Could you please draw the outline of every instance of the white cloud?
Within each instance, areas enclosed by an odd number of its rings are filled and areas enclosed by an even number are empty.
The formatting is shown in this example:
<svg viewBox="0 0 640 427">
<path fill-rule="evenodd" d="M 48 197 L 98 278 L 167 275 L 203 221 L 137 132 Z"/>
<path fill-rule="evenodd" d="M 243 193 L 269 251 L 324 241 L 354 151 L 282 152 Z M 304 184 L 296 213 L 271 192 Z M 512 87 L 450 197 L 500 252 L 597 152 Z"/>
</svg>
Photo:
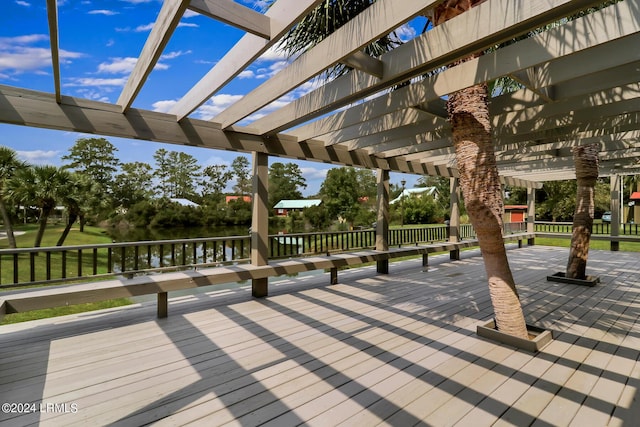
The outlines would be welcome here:
<svg viewBox="0 0 640 427">
<path fill-rule="evenodd" d="M 178 102 L 174 100 L 165 100 L 163 101 L 158 101 L 152 104 L 153 110 L 153 111 L 166 113 L 170 111 L 173 106 Z"/>
<path fill-rule="evenodd" d="M 33 150 L 29 151 L 16 151 L 16 153 L 20 159 L 32 164 L 52 164 L 54 159 L 58 156 L 60 152 L 55 150 Z"/>
<path fill-rule="evenodd" d="M 150 31 L 153 27 L 154 23 L 149 23 L 149 24 L 137 26 L 134 30 L 136 32 L 143 32 Z"/>
<path fill-rule="evenodd" d="M 12 37 L 0 37 L 0 49 L 7 49 L 15 47 L 17 45 L 23 45 L 36 43 L 42 41 L 47 41 L 48 43 L 49 38 L 47 35 L 41 34 L 32 34 L 28 35 Z"/>
<path fill-rule="evenodd" d="M 193 23 L 181 22 L 183 21 L 179 22 L 178 27 L 184 27 L 197 28 L 200 26 L 197 24 Z"/>
<path fill-rule="evenodd" d="M 193 53 L 191 52 L 193 51 L 190 50 L 186 51 L 174 51 L 163 54 L 160 59 L 164 60 L 177 58 L 181 56 L 187 55 Z"/>
<path fill-rule="evenodd" d="M 212 97 L 203 105 L 194 112 L 195 116 L 203 120 L 209 120 L 216 116 L 225 109 L 243 97 L 243 95 L 217 94 Z"/>
<path fill-rule="evenodd" d="M 414 28 L 407 24 L 405 24 L 395 30 L 396 35 L 404 42 L 406 42 L 412 39 L 416 36 L 416 32 Z"/>
<path fill-rule="evenodd" d="M 75 91 L 85 98 L 101 102 L 110 102 L 109 98 L 103 95 L 102 91 L 95 90 L 94 88 L 82 88 Z M 112 90 L 106 88 L 105 92 L 111 92 Z"/>
<path fill-rule="evenodd" d="M 103 73 L 117 74 L 120 73 L 130 73 L 133 69 L 138 59 L 134 57 L 127 57 L 125 58 L 111 58 L 111 62 L 107 63 L 103 63 L 99 64 L 98 68 L 98 72 Z"/>
<path fill-rule="evenodd" d="M 332 168 L 324 169 L 320 169 L 312 167 L 301 167 L 300 170 L 303 176 L 308 180 L 313 180 L 320 179 L 324 180 L 326 178 L 328 171 Z"/>
<path fill-rule="evenodd" d="M 98 73 L 119 74 L 129 74 L 134 68 L 138 58 L 134 57 L 127 57 L 123 58 L 119 57 L 110 58 L 110 62 L 104 62 L 98 65 Z M 171 60 L 190 53 L 192 51 L 173 51 L 161 56 L 160 60 Z M 154 68 L 156 70 L 165 70 L 169 68 L 169 65 L 158 62 Z"/>
<path fill-rule="evenodd" d="M 11 74 L 18 74 L 26 72 L 47 73 L 51 63 L 51 52 L 48 46 L 48 36 L 41 34 L 31 34 L 29 35 L 10 37 L 0 37 L 0 70 L 9 70 L 13 73 L 3 73 L 4 75 Z M 78 52 L 73 52 L 64 50 L 60 50 L 59 55 L 61 63 L 68 63 L 72 59 L 78 58 L 85 55 Z M 39 47 L 34 45 L 38 44 L 42 42 L 47 46 Z"/>
<path fill-rule="evenodd" d="M 228 160 L 218 156 L 212 156 L 208 158 L 204 161 L 204 166 L 219 165 L 224 165 L 228 167 L 231 165 L 231 162 Z"/>
<path fill-rule="evenodd" d="M 188 9 L 184 12 L 183 17 L 184 18 L 186 19 L 196 17 L 201 15 L 197 12 Z"/>
<path fill-rule="evenodd" d="M 275 46 L 272 46 L 257 59 L 257 61 L 278 61 L 287 60 L 288 57 L 284 51 L 280 50 Z"/>
<path fill-rule="evenodd" d="M 256 76 L 254 72 L 250 70 L 243 70 L 238 76 L 238 78 L 243 79 L 255 78 Z"/>
<path fill-rule="evenodd" d="M 30 7 L 31 5 L 31 4 L 25 1 L 19 0 L 17 0 L 15 3 L 21 6 Z"/>
<path fill-rule="evenodd" d="M 85 86 L 94 87 L 99 87 L 110 86 L 123 87 L 125 84 L 127 79 L 124 77 L 120 78 L 114 78 L 110 79 L 102 78 L 75 78 L 69 79 L 69 83 L 64 83 L 63 86 L 68 87 L 81 87 Z"/>
<path fill-rule="evenodd" d="M 88 14 L 99 15 L 111 16 L 119 14 L 119 12 L 114 11 L 110 10 L 101 9 L 97 10 L 92 10 L 88 12 Z"/>
</svg>

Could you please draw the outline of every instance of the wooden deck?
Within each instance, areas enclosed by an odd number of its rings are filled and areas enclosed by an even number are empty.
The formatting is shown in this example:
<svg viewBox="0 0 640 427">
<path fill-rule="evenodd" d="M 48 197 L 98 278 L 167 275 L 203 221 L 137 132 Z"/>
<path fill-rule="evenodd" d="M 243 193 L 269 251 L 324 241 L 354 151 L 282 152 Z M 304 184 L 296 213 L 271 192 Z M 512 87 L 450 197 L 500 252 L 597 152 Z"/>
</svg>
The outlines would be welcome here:
<svg viewBox="0 0 640 427">
<path fill-rule="evenodd" d="M 634 253 L 591 251 L 588 273 L 601 276 L 601 283 L 593 288 L 547 282 L 546 274 L 564 270 L 568 249 L 535 246 L 508 250 L 528 322 L 554 331 L 555 340 L 536 355 L 477 338 L 474 327 L 492 316 L 482 259 L 477 250 L 464 252 L 462 261 L 449 262 L 447 255 L 431 257 L 429 271 L 423 273 L 421 260 L 392 263 L 389 276 L 376 275 L 374 266 L 341 272 L 339 285 L 326 286 L 326 275 L 307 275 L 273 281 L 268 299 L 251 299 L 248 288 L 221 290 L 173 299 L 168 319 L 155 319 L 155 305 L 151 304 L 0 327 L 0 402 L 35 403 L 38 413 L 0 413 L 0 425 L 156 425 L 223 425 L 316 426 L 431 425 L 487 426 L 491 425 L 592 426 L 638 425 L 640 414 L 638 390 L 640 383 L 640 256 Z"/>
</svg>

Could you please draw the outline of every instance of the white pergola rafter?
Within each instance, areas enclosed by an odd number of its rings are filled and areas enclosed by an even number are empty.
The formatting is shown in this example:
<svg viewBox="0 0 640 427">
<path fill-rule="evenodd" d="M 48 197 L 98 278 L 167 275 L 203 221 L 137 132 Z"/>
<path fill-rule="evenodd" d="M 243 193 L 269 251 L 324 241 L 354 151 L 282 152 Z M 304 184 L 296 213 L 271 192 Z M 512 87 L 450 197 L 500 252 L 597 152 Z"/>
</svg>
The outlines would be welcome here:
<svg viewBox="0 0 640 427">
<path fill-rule="evenodd" d="M 157 19 L 137 61 L 117 102 L 120 107 L 122 112 L 126 112 L 130 107 L 151 72 L 162 54 L 164 48 L 169 41 L 173 32 L 178 25 L 189 3 L 189 0 L 165 0 L 163 3 Z"/>
<path fill-rule="evenodd" d="M 282 35 L 322 0 L 278 0 L 265 12 L 265 16 L 270 17 L 271 29 L 271 38 L 267 40 L 253 34 L 246 34 L 234 46 L 201 80 L 192 87 L 187 94 L 178 101 L 170 111 L 171 114 L 175 114 L 178 120 L 182 120 L 228 83 L 261 55 L 274 46 Z"/>
<path fill-rule="evenodd" d="M 269 17 L 265 15 L 231 0 L 190 0 L 188 8 L 201 14 L 228 24 L 265 39 L 271 39 L 271 21 Z"/>
<path fill-rule="evenodd" d="M 54 91 L 57 102 L 61 102 L 61 88 L 60 65 L 59 54 L 58 31 L 58 21 L 57 0 L 47 0 L 47 9 L 49 32 L 53 76 L 54 82 Z"/>
<path fill-rule="evenodd" d="M 229 127 L 302 84 L 361 49 L 372 41 L 385 35 L 412 18 L 425 9 L 433 6 L 438 1 L 430 0 L 382 0 L 375 3 L 319 43 L 312 49 L 301 55 L 288 66 L 215 117 L 213 121 L 220 123 L 223 128 Z M 358 37 L 353 36 L 358 33 Z"/>
<path fill-rule="evenodd" d="M 386 54 L 380 57 L 384 64 L 384 80 L 374 78 L 364 73 L 353 72 L 327 84 L 271 114 L 253 122 L 251 126 L 264 134 L 286 130 L 296 125 L 391 86 L 397 83 L 445 65 L 476 52 L 484 50 L 527 31 L 531 25 L 542 25 L 565 16 L 569 7 L 575 12 L 581 7 L 593 4 L 592 1 L 547 0 L 546 4 L 521 0 L 494 0 L 482 4 L 431 30 Z M 559 38 L 555 44 L 563 45 Z M 547 58 L 554 54 L 550 51 Z"/>
</svg>

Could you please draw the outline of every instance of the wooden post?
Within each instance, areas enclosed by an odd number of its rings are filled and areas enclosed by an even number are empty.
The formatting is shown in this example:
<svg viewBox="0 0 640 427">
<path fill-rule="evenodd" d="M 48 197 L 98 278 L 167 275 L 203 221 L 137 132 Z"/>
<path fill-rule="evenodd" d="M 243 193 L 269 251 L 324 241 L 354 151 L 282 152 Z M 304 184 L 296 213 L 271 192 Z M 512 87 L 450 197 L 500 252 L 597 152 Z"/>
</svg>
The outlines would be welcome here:
<svg viewBox="0 0 640 427">
<path fill-rule="evenodd" d="M 450 209 L 449 232 L 449 241 L 455 243 L 460 241 L 459 237 L 460 221 L 459 199 L 460 191 L 458 178 L 451 177 L 450 180 Z M 450 260 L 460 260 L 460 249 L 455 249 L 450 251 Z"/>
<path fill-rule="evenodd" d="M 377 169 L 377 212 L 376 235 L 376 250 L 384 251 L 388 251 L 389 209 L 389 170 Z M 387 259 L 377 261 L 377 272 L 383 274 L 389 274 L 389 260 Z"/>
<path fill-rule="evenodd" d="M 535 233 L 535 188 L 530 188 L 530 186 L 527 190 L 527 233 Z M 535 238 L 528 238 L 527 244 L 533 246 L 535 243 Z"/>
<path fill-rule="evenodd" d="M 621 219 L 620 216 L 620 190 L 621 176 L 617 174 L 610 177 L 610 193 L 611 197 L 610 204 L 611 215 L 610 230 L 610 236 L 615 237 L 619 236 Z M 619 251 L 619 241 L 610 241 L 610 251 Z"/>
<path fill-rule="evenodd" d="M 253 188 L 252 207 L 251 248 L 251 264 L 257 266 L 268 265 L 268 219 L 269 215 L 268 208 L 268 155 L 264 153 L 253 152 L 253 179 L 252 184 Z M 268 278 L 262 278 L 260 279 L 252 279 L 252 295 L 255 297 L 264 297 L 268 295 Z"/>
</svg>

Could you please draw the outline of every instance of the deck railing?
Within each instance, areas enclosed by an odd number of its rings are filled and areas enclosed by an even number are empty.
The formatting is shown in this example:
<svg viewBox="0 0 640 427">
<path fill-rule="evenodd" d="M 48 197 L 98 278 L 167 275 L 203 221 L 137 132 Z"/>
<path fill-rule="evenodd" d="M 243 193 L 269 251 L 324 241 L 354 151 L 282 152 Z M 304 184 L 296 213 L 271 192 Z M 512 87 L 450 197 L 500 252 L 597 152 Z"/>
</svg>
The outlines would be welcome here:
<svg viewBox="0 0 640 427">
<path fill-rule="evenodd" d="M 7 249 L 0 250 L 0 289 L 21 286 L 66 282 L 121 275 L 129 277 L 139 274 L 151 274 L 167 271 L 201 268 L 232 263 L 248 262 L 250 258 L 250 235 L 239 236 L 113 243 L 107 244 L 54 247 Z M 349 231 L 269 235 L 269 257 L 273 259 L 295 257 L 361 249 L 374 248 L 376 239 L 374 228 Z M 445 224 L 425 227 L 407 227 L 389 230 L 388 239 L 389 246 L 413 245 L 446 241 L 449 237 L 449 229 Z M 472 225 L 464 224 L 459 227 L 462 240 L 476 237 Z M 505 234 L 522 231 L 526 224 L 505 224 Z"/>
<path fill-rule="evenodd" d="M 535 221 L 535 232 L 558 233 L 572 233 L 572 222 L 549 222 Z M 633 224 L 625 223 L 620 225 L 619 234 L 626 236 L 640 236 L 640 224 Z M 611 231 L 611 224 L 607 222 L 603 222 L 599 223 L 593 223 L 592 234 L 603 235 L 610 235 Z"/>
</svg>

